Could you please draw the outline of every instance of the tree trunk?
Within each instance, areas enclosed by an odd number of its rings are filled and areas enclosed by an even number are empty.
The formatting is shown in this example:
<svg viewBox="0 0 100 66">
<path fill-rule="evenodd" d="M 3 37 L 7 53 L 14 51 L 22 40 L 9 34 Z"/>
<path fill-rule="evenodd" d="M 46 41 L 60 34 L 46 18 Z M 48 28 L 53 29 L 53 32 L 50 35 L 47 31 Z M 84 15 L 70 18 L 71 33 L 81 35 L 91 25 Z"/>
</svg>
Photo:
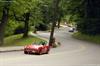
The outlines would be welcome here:
<svg viewBox="0 0 100 66">
<path fill-rule="evenodd" d="M 54 37 L 54 31 L 56 24 L 56 22 L 58 18 L 58 7 L 60 0 L 53 0 L 52 10 L 53 14 L 52 21 L 52 25 L 50 37 L 49 41 L 49 45 L 52 46 L 53 42 L 53 37 L 54 39 L 53 35 Z"/>
<path fill-rule="evenodd" d="M 54 36 L 53 38 L 54 33 L 54 29 L 55 29 L 56 22 L 53 22 L 52 25 L 50 37 L 49 41 L 49 45 L 52 46 L 53 40 Z"/>
<path fill-rule="evenodd" d="M 29 25 L 28 21 L 29 22 L 30 13 L 28 12 L 29 13 L 25 13 L 25 18 L 24 25 L 25 23 L 24 27 L 24 31 L 23 38 L 26 37 L 28 37 Z"/>
<path fill-rule="evenodd" d="M 58 21 L 58 30 L 60 28 L 60 24 L 61 18 L 59 18 Z"/>
<path fill-rule="evenodd" d="M 4 39 L 5 27 L 7 23 L 8 19 L 9 8 L 7 8 L 6 5 L 3 9 L 3 13 L 0 25 L 0 45 L 3 45 L 4 43 Z"/>
</svg>

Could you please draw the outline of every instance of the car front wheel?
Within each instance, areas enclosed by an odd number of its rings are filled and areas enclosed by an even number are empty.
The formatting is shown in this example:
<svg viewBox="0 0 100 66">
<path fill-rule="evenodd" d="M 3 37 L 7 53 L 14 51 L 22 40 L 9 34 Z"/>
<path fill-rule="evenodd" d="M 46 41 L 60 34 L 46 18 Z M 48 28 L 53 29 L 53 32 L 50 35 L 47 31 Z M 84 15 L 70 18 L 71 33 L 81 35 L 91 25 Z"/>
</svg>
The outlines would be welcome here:
<svg viewBox="0 0 100 66">
<path fill-rule="evenodd" d="M 26 51 L 24 51 L 24 54 L 28 54 L 28 52 Z"/>
<path fill-rule="evenodd" d="M 49 49 L 48 49 L 45 54 L 48 54 L 49 53 Z"/>
<path fill-rule="evenodd" d="M 40 49 L 38 54 L 41 55 L 42 55 L 42 49 Z"/>
</svg>

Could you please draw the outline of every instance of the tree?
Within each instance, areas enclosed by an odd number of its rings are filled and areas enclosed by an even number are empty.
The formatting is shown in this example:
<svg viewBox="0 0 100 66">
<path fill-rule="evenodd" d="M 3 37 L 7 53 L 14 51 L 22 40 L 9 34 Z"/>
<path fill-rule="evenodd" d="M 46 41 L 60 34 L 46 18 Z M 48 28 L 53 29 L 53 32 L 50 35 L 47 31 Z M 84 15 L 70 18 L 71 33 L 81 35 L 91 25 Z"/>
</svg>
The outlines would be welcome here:
<svg viewBox="0 0 100 66">
<path fill-rule="evenodd" d="M 60 12 L 62 13 L 61 16 L 62 16 L 62 20 L 66 21 L 68 23 L 76 22 L 77 21 L 81 18 L 82 18 L 83 14 L 83 8 L 84 10 L 83 3 L 84 5 L 84 0 L 66 0 L 68 1 L 64 0 L 61 0 L 60 6 L 61 10 Z"/>
<path fill-rule="evenodd" d="M 54 29 L 56 25 L 56 22 L 58 18 L 58 7 L 60 0 L 53 0 L 52 7 L 52 14 L 53 12 L 52 17 L 52 21 L 51 19 L 52 23 L 51 32 L 49 41 L 49 45 L 52 46 L 54 37 L 53 34 L 54 36 Z"/>
<path fill-rule="evenodd" d="M 20 0 L 22 1 L 18 0 L 15 2 L 17 3 L 14 3 L 12 8 L 14 9 L 12 10 L 15 18 L 17 21 L 24 22 L 24 32 L 23 37 L 27 37 L 28 36 L 29 26 L 30 25 L 29 22 L 33 20 L 38 19 L 37 17 L 34 17 L 39 15 L 33 15 L 35 14 L 33 13 L 37 14 L 36 13 L 35 9 L 39 9 L 37 8 L 38 2 L 39 1 L 31 0 L 26 0 L 28 1 Z M 20 11 L 16 8 L 19 8 L 21 10 L 23 11 Z M 36 25 L 34 21 L 33 21 L 35 25 Z M 16 5 L 15 6 L 15 4 L 16 4 Z M 20 5 L 21 5 L 21 6 L 20 7 Z M 38 11 L 37 10 L 37 12 L 38 12 Z"/>
<path fill-rule="evenodd" d="M 84 12 L 83 19 L 80 20 L 82 21 L 79 21 L 77 25 L 78 29 L 78 31 L 80 31 L 82 33 L 92 35 L 99 35 L 100 33 L 99 29 L 100 31 L 100 26 L 99 28 L 100 24 L 100 3 L 99 5 L 100 1 L 99 0 L 95 1 L 96 0 L 84 0 L 84 6 L 83 4 L 84 7 L 83 14 Z"/>
<path fill-rule="evenodd" d="M 15 31 L 20 25 L 20 23 L 19 23 L 14 20 L 11 20 L 9 17 L 9 21 L 7 23 L 5 30 L 5 37 L 7 37 L 15 34 L 16 32 Z"/>
<path fill-rule="evenodd" d="M 30 12 L 26 12 L 28 13 L 24 13 L 22 17 L 24 18 L 22 19 L 18 18 L 14 12 L 14 16 L 17 21 L 21 21 L 24 22 L 24 31 L 23 38 L 26 37 L 28 37 L 29 25 L 28 21 L 29 23 Z"/>
<path fill-rule="evenodd" d="M 2 10 L 2 15 L 0 25 L 0 45 L 4 44 L 4 39 L 5 27 L 8 21 L 9 11 L 10 2 L 7 2 L 11 0 L 6 0 L 4 1 L 8 1 L 3 3 L 2 2 L 3 6 L 1 6 Z M 2 9 L 2 7 L 3 7 L 3 8 Z"/>
<path fill-rule="evenodd" d="M 66 6 L 65 10 L 67 10 L 67 14 L 66 15 L 68 15 L 68 14 L 71 15 L 69 19 L 70 20 L 74 20 L 72 21 L 76 22 L 78 31 L 85 34 L 94 35 L 99 35 L 100 33 L 99 29 L 100 31 L 100 26 L 99 28 L 100 24 L 100 3 L 99 5 L 100 1 L 98 0 L 67 0 L 66 3 L 68 5 L 63 4 L 63 7 L 65 5 Z M 64 1 L 66 0 L 61 0 Z"/>
<path fill-rule="evenodd" d="M 64 15 L 67 15 L 63 13 L 66 11 L 63 10 L 63 6 L 64 2 L 63 4 L 62 0 L 59 0 L 59 3 L 57 7 L 58 11 L 58 17 L 57 21 L 58 23 L 57 27 L 60 28 L 60 24 L 63 17 L 64 19 Z"/>
</svg>

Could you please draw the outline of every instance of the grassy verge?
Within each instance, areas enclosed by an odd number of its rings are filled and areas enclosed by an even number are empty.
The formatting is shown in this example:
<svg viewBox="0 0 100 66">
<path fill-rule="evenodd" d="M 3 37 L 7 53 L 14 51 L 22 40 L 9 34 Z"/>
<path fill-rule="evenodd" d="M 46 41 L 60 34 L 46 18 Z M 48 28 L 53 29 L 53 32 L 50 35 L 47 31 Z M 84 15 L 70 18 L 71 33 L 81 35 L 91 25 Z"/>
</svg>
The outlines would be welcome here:
<svg viewBox="0 0 100 66">
<path fill-rule="evenodd" d="M 30 36 L 26 38 L 22 38 L 22 34 L 17 34 L 19 35 L 15 35 L 8 37 L 5 38 L 4 41 L 5 42 L 3 46 L 21 46 L 30 44 L 34 42 L 43 41 L 45 41 L 41 39 L 34 36 Z"/>
<path fill-rule="evenodd" d="M 78 32 L 76 33 L 75 33 L 72 35 L 73 37 L 78 39 L 87 41 L 100 44 L 100 35 L 92 36 L 84 34 L 82 34 Z"/>
</svg>

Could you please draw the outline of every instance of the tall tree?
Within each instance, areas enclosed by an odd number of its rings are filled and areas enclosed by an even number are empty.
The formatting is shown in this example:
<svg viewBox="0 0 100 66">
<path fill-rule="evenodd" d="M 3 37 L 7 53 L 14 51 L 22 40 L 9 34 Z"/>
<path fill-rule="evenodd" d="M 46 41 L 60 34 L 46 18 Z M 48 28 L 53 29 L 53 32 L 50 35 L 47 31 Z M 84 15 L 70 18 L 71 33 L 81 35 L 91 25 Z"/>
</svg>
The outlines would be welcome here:
<svg viewBox="0 0 100 66">
<path fill-rule="evenodd" d="M 100 35 L 100 30 L 99 32 L 100 28 L 100 3 L 99 5 L 100 1 L 98 0 L 84 0 L 84 9 L 83 13 L 84 13 L 83 19 L 79 22 L 78 23 L 78 30 L 83 33 L 91 35 Z"/>
<path fill-rule="evenodd" d="M 59 14 L 58 10 L 58 7 L 60 0 L 53 0 L 52 7 L 52 21 L 51 19 L 52 23 L 51 32 L 49 41 L 49 45 L 52 46 L 54 37 L 54 31 L 58 17 L 58 12 Z"/>
<path fill-rule="evenodd" d="M 14 14 L 14 16 L 17 21 L 24 22 L 24 34 L 23 34 L 23 37 L 27 37 L 28 36 L 29 26 L 30 25 L 29 22 L 30 22 L 30 18 L 32 21 L 33 19 L 35 20 L 34 18 L 38 18 L 33 16 L 38 16 L 38 15 L 34 15 L 34 13 L 37 14 L 34 12 L 35 11 L 35 9 L 39 9 L 37 8 L 38 1 L 35 0 L 27 0 L 27 1 L 24 1 L 24 0 L 16 0 L 16 3 L 13 4 L 13 7 L 12 6 L 13 10 L 12 10 Z M 19 8 L 19 9 L 16 8 Z M 19 10 L 19 9 L 21 9 Z M 22 10 L 20 11 L 20 10 Z M 21 6 L 20 6 L 21 5 Z M 38 11 L 37 11 L 38 12 Z M 35 23 L 34 23 L 35 24 Z"/>
<path fill-rule="evenodd" d="M 24 31 L 23 38 L 28 37 L 29 25 L 30 12 L 24 13 L 22 17 L 21 16 L 22 19 L 19 18 L 21 17 L 17 17 L 15 11 L 14 14 L 15 20 L 24 22 Z"/>
<path fill-rule="evenodd" d="M 4 2 L 2 7 L 3 7 L 2 11 L 2 15 L 0 25 L 0 45 L 4 44 L 4 39 L 5 27 L 8 21 L 9 11 L 10 2 L 9 1 L 11 0 L 4 0 L 7 2 Z"/>
</svg>

